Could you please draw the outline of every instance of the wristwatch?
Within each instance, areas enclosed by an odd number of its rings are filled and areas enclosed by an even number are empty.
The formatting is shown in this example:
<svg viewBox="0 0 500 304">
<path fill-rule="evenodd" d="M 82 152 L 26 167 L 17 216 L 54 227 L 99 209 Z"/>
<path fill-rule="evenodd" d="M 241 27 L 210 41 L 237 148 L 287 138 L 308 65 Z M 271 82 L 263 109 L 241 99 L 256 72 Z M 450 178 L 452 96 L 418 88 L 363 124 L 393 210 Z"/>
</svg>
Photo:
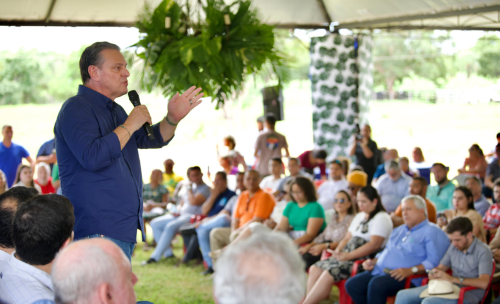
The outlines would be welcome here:
<svg viewBox="0 0 500 304">
<path fill-rule="evenodd" d="M 411 268 L 412 273 L 415 274 L 418 272 L 418 268 L 419 267 L 415 266 Z"/>
<path fill-rule="evenodd" d="M 324 243 L 326 244 L 326 249 L 330 249 L 330 243 L 328 242 Z"/>
<path fill-rule="evenodd" d="M 462 277 L 459 278 L 460 282 L 460 285 L 463 285 L 464 278 Z"/>
</svg>

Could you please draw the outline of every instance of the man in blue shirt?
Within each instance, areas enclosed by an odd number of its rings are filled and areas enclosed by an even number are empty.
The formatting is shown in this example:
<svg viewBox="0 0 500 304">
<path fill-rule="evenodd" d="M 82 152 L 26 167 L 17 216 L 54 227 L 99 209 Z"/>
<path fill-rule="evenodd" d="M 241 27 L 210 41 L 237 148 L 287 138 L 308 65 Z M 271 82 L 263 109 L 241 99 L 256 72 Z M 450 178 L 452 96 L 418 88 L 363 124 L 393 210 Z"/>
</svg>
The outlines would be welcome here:
<svg viewBox="0 0 500 304">
<path fill-rule="evenodd" d="M 409 194 L 409 186 L 412 180 L 412 178 L 403 173 L 400 168 L 398 163 L 393 160 L 385 163 L 387 172 L 378 179 L 375 186 L 381 198 L 382 203 L 388 213 L 394 212 L 401 203 L 402 198 Z"/>
<path fill-rule="evenodd" d="M 50 165 L 52 171 L 54 163 L 57 161 L 55 149 L 55 138 L 54 138 L 45 142 L 39 149 L 36 159 L 37 163 L 44 162 Z"/>
<path fill-rule="evenodd" d="M 136 106 L 128 116 L 123 108 L 113 101 L 128 92 L 128 73 L 127 64 L 118 46 L 107 42 L 97 42 L 85 49 L 80 60 L 80 69 L 83 85 L 79 85 L 78 94 L 64 102 L 57 118 L 54 130 L 62 193 L 73 202 L 75 213 L 75 238 L 102 237 L 109 238 L 122 248 L 130 259 L 136 240 L 137 229 L 141 229 L 144 240 L 145 236 L 142 218 L 143 207 L 142 190 L 142 178 L 138 148 L 160 148 L 168 144 L 173 137 L 178 123 L 194 108 L 201 102 L 201 88 L 192 87 L 181 95 L 175 94 L 168 104 L 168 113 L 161 122 L 152 126 L 155 140 L 150 140 L 142 127 L 145 122 L 152 123 L 148 110 L 145 105 Z"/>
<path fill-rule="evenodd" d="M 437 226 L 427 221 L 426 204 L 424 199 L 416 195 L 410 195 L 402 199 L 402 211 L 405 224 L 394 229 L 384 250 L 374 259 L 368 259 L 363 263 L 363 267 L 366 271 L 351 278 L 346 282 L 345 287 L 354 303 L 385 304 L 388 297 L 396 295 L 398 291 L 404 288 L 406 278 L 415 274 L 425 274 L 427 269 L 432 269 L 437 266 L 449 247 L 450 242 L 446 234 Z M 421 280 L 416 279 L 412 283 L 420 284 Z"/>
<path fill-rule="evenodd" d="M 3 171 L 7 178 L 7 184 L 9 189 L 13 184 L 16 178 L 16 173 L 19 166 L 22 162 L 23 157 L 30 163 L 33 170 L 36 164 L 30 156 L 28 152 L 23 146 L 16 144 L 12 142 L 13 134 L 13 130 L 12 126 L 8 125 L 4 125 L 2 128 L 3 141 L 0 144 L 0 170 Z"/>
</svg>

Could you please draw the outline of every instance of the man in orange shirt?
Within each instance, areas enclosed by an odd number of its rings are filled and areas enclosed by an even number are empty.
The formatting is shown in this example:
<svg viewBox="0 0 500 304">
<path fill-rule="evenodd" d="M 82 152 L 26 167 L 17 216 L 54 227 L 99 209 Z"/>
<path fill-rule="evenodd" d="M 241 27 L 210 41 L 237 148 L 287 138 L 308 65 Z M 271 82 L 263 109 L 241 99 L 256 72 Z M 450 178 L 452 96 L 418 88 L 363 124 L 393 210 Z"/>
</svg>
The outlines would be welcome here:
<svg viewBox="0 0 500 304">
<path fill-rule="evenodd" d="M 430 222 L 436 223 L 436 207 L 431 201 L 426 198 L 427 186 L 427 181 L 422 177 L 416 176 L 418 177 L 414 177 L 409 187 L 409 191 L 411 195 L 418 195 L 425 199 L 426 203 L 427 213 L 427 217 Z M 396 210 L 391 214 L 391 218 L 393 222 L 394 227 L 400 226 L 405 223 L 402 217 L 401 203 Z"/>
<path fill-rule="evenodd" d="M 217 251 L 227 245 L 237 237 L 239 233 L 251 223 L 256 222 L 262 222 L 270 217 L 275 205 L 275 201 L 271 194 L 264 191 L 259 187 L 260 179 L 260 174 L 254 170 L 248 170 L 245 175 L 245 185 L 248 189 L 241 193 L 234 211 L 233 218 L 231 224 L 231 228 L 216 228 L 211 231 L 210 236 L 210 242 L 211 252 Z"/>
</svg>

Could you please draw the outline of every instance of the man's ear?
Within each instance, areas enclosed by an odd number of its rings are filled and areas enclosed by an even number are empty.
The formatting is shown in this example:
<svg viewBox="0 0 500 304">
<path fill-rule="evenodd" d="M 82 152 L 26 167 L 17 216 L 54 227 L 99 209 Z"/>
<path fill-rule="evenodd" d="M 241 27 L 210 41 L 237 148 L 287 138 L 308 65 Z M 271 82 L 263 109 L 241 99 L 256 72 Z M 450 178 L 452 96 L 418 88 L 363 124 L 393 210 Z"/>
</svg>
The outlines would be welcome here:
<svg viewBox="0 0 500 304">
<path fill-rule="evenodd" d="M 115 302 L 112 295 L 112 286 L 108 283 L 104 283 L 100 285 L 99 285 L 97 289 L 97 297 L 99 301 L 98 303 L 109 304 L 111 304 Z"/>
<path fill-rule="evenodd" d="M 100 80 L 99 69 L 97 66 L 92 65 L 88 67 L 88 72 L 92 80 L 96 81 L 97 83 Z"/>
</svg>

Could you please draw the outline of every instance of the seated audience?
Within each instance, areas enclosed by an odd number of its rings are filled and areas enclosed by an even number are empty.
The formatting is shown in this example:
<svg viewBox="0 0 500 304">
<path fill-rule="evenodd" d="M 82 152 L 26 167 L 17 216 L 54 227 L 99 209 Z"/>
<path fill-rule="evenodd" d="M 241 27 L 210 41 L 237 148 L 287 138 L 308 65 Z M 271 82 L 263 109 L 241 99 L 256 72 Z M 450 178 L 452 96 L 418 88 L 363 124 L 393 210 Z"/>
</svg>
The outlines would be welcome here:
<svg viewBox="0 0 500 304">
<path fill-rule="evenodd" d="M 228 189 L 227 182 L 227 175 L 223 170 L 216 173 L 214 181 L 214 187 L 211 191 L 210 195 L 207 200 L 203 203 L 201 211 L 201 216 L 205 216 L 209 218 L 212 218 L 222 212 L 230 201 L 236 194 L 236 193 Z M 175 265 L 178 266 L 186 263 L 193 259 L 197 258 L 201 261 L 202 257 L 199 248 L 199 243 L 196 231 L 196 227 L 198 227 L 201 222 L 199 220 L 196 224 L 181 227 L 180 233 L 183 238 L 186 250 L 184 256 L 180 262 Z"/>
<path fill-rule="evenodd" d="M 184 179 L 182 176 L 176 174 L 173 170 L 173 168 L 175 164 L 173 160 L 171 159 L 166 159 L 163 164 L 165 169 L 165 171 L 163 174 L 163 186 L 165 186 L 169 192 L 169 193 L 173 193 L 174 192 L 176 188 L 178 183 Z"/>
<path fill-rule="evenodd" d="M 239 152 L 235 150 L 236 143 L 234 137 L 230 136 L 226 136 L 224 139 L 224 151 L 220 152 L 217 144 L 217 155 L 220 160 L 220 155 L 226 155 L 230 157 L 231 163 L 231 167 L 238 169 L 241 164 L 243 168 L 243 172 L 247 170 L 247 165 L 244 158 Z"/>
<path fill-rule="evenodd" d="M 297 158 L 290 158 L 288 162 L 288 168 L 290 175 L 281 180 L 281 181 L 278 187 L 274 193 L 274 195 L 277 199 L 277 201 L 281 200 L 281 199 L 284 194 L 283 192 L 285 183 L 290 179 L 297 177 L 309 177 L 304 174 L 300 171 L 301 165 L 300 160 Z"/>
<path fill-rule="evenodd" d="M 77 241 L 71 244 L 62 250 L 56 257 L 52 270 L 52 279 L 56 303 L 75 304 L 98 304 L 113 303 L 136 304 L 136 297 L 133 287 L 137 282 L 137 277 L 132 271 L 130 262 L 121 249 L 114 242 L 101 238 L 94 238 Z M 142 301 L 137 303 L 151 303 Z"/>
<path fill-rule="evenodd" d="M 387 212 L 391 212 L 395 211 L 401 202 L 402 198 L 408 195 L 411 178 L 405 175 L 401 170 L 398 163 L 393 160 L 385 163 L 387 172 L 378 179 L 375 186 L 380 196 L 385 209 Z"/>
<path fill-rule="evenodd" d="M 307 289 L 307 294 L 304 304 L 317 303 L 327 298 L 331 291 L 333 283 L 348 279 L 351 273 L 354 260 L 373 258 L 378 251 L 384 247 L 391 233 L 393 226 L 390 217 L 385 211 L 380 198 L 375 188 L 368 186 L 361 189 L 358 193 L 358 206 L 360 211 L 353 219 L 347 233 L 335 250 L 330 258 L 318 262 L 310 268 Z"/>
<path fill-rule="evenodd" d="M 8 185 L 6 176 L 2 170 L 0 170 L 0 194 L 8 190 Z"/>
<path fill-rule="evenodd" d="M 453 194 L 453 203 L 454 209 L 444 211 L 446 217 L 446 221 L 438 220 L 438 225 L 446 230 L 447 222 L 449 223 L 452 219 L 460 216 L 469 218 L 473 225 L 473 235 L 486 244 L 486 233 L 484 228 L 484 224 L 481 217 L 474 208 L 473 197 L 471 191 L 467 187 L 463 186 L 458 186 L 455 190 Z"/>
<path fill-rule="evenodd" d="M 265 118 L 265 123 L 267 130 L 260 133 L 255 142 L 255 150 L 254 155 L 256 158 L 257 163 L 255 167 L 261 176 L 264 177 L 270 174 L 269 169 L 269 161 L 273 158 L 283 158 L 282 150 L 285 149 L 285 157 L 289 157 L 290 155 L 288 148 L 288 144 L 285 136 L 275 131 L 276 120 L 275 116 L 271 114 L 267 114 Z"/>
<path fill-rule="evenodd" d="M 417 195 L 421 197 L 425 200 L 426 204 L 427 218 L 431 223 L 436 223 L 436 208 L 432 202 L 426 198 L 427 185 L 427 181 L 421 177 L 417 176 L 412 179 L 409 187 L 409 191 L 410 195 Z M 399 205 L 395 212 L 391 213 L 391 218 L 393 222 L 394 228 L 404 224 L 403 215 L 401 205 Z"/>
<path fill-rule="evenodd" d="M 57 253 L 73 240 L 73 230 L 75 219 L 71 202 L 63 196 L 53 194 L 36 196 L 30 200 L 19 205 L 14 217 L 12 225 L 12 237 L 15 249 L 7 261 L 0 261 L 0 303 L 19 304 L 30 304 L 38 300 L 54 300 L 54 291 L 50 275 L 53 261 Z"/>
<path fill-rule="evenodd" d="M 14 187 L 1 194 L 0 195 L 0 227 L 3 227 L 0 230 L 0 262 L 3 261 L 7 262 L 11 254 L 15 251 L 12 236 L 12 224 L 15 213 L 21 203 L 30 200 L 39 193 L 34 188 L 20 187 Z"/>
<path fill-rule="evenodd" d="M 34 182 L 41 188 L 41 193 L 44 194 L 51 194 L 55 193 L 55 189 L 53 185 L 52 184 L 51 169 L 49 165 L 47 163 L 41 162 L 36 165 L 37 169 L 37 178 Z"/>
<path fill-rule="evenodd" d="M 383 158 L 384 162 L 378 165 L 374 174 L 372 184 L 386 172 L 385 164 L 390 161 L 395 161 L 399 158 L 398 151 L 395 149 L 386 149 L 384 153 L 383 154 Z"/>
<path fill-rule="evenodd" d="M 500 143 L 498 144 L 497 144 L 495 152 L 496 158 L 494 158 L 492 162 L 488 165 L 484 182 L 485 184 L 485 188 L 483 188 L 483 192 L 487 197 L 491 197 L 491 191 L 492 193 L 494 181 L 500 178 Z"/>
<path fill-rule="evenodd" d="M 448 236 L 451 241 L 449 248 L 437 267 L 433 269 L 429 273 L 429 280 L 441 280 L 449 282 L 460 287 L 464 287 L 469 286 L 479 288 L 465 292 L 464 303 L 474 304 L 481 303 L 485 290 L 488 286 L 492 270 L 492 254 L 487 245 L 479 241 L 473 234 L 473 224 L 468 218 L 462 217 L 457 217 L 450 222 L 446 229 Z M 435 296 L 428 296 L 427 286 L 413 288 L 399 291 L 396 298 L 396 304 L 422 303 L 426 304 L 441 303 L 457 303 L 457 300 L 445 299 Z M 445 271 L 450 269 L 452 270 L 452 276 Z M 420 296 L 425 291 L 425 299 Z"/>
<path fill-rule="evenodd" d="M 225 304 L 243 303 L 248 304 L 269 304 L 273 303 L 299 304 L 303 299 L 305 291 L 306 274 L 304 270 L 304 264 L 293 243 L 288 236 L 281 233 L 255 235 L 225 250 L 217 264 L 217 271 L 214 276 L 214 299 L 216 303 Z"/>
<path fill-rule="evenodd" d="M 304 245 L 299 248 L 299 252 L 306 263 L 306 270 L 315 263 L 319 261 L 323 250 L 329 249 L 331 250 L 335 250 L 346 234 L 354 216 L 356 215 L 356 208 L 354 203 L 352 202 L 351 197 L 344 189 L 337 192 L 333 201 L 335 213 L 332 213 L 331 219 L 328 223 L 324 231 L 317 236 L 313 241 L 308 244 Z"/>
<path fill-rule="evenodd" d="M 401 157 L 399 160 L 400 170 L 408 176 L 413 178 L 419 175 L 418 169 L 412 170 L 409 166 L 409 159 L 406 157 Z"/>
<path fill-rule="evenodd" d="M 490 236 L 495 236 L 493 240 L 490 243 L 490 247 L 495 248 L 500 248 L 500 234 L 497 234 L 497 230 L 500 225 L 500 179 L 497 179 L 494 184 L 493 191 L 494 196 L 496 203 L 490 206 L 488 210 L 483 218 L 484 226 Z"/>
<path fill-rule="evenodd" d="M 318 203 L 322 206 L 324 210 L 328 210 L 334 208 L 334 199 L 337 192 L 348 189 L 348 181 L 344 178 L 343 173 L 343 167 L 342 163 L 338 160 L 333 160 L 329 165 L 329 179 L 321 184 L 318 188 Z"/>
<path fill-rule="evenodd" d="M 174 256 L 171 247 L 171 243 L 180 227 L 190 222 L 192 215 L 197 215 L 201 214 L 201 206 L 206 200 L 210 193 L 210 188 L 202 180 L 203 175 L 200 168 L 196 166 L 188 168 L 187 175 L 191 183 L 188 187 L 186 194 L 182 198 L 180 204 L 177 208 L 178 212 L 161 216 L 152 220 L 150 224 L 153 230 L 153 235 L 157 245 L 155 249 L 148 260 L 142 263 L 142 265 L 149 264 L 157 262 L 161 259 L 162 255 L 169 258 Z"/>
<path fill-rule="evenodd" d="M 269 161 L 269 172 L 271 172 L 271 175 L 267 176 L 268 177 L 263 178 L 260 184 L 260 188 L 265 191 L 272 194 L 276 192 L 278 187 L 283 179 L 282 177 L 283 169 L 283 163 L 281 159 L 282 158 L 274 158 Z"/>
<path fill-rule="evenodd" d="M 33 172 L 31 167 L 30 166 L 21 164 L 18 169 L 14 183 L 13 187 L 21 186 L 34 188 L 41 194 L 42 192 L 41 187 L 33 181 Z"/>
<path fill-rule="evenodd" d="M 471 191 L 473 195 L 474 206 L 476 211 L 482 216 L 480 217 L 484 217 L 484 216 L 491 205 L 490 203 L 482 193 L 482 184 L 480 179 L 476 177 L 470 177 L 466 179 L 465 184 Z"/>
<path fill-rule="evenodd" d="M 271 232 L 272 228 L 276 231 L 288 233 L 297 246 L 309 243 L 320 233 L 326 228 L 324 211 L 320 204 L 316 202 L 317 199 L 314 185 L 309 179 L 302 177 L 297 177 L 291 184 L 291 197 L 292 201 L 287 204 L 280 221 L 275 227 L 269 227 L 260 223 L 253 223 L 240 233 L 236 239 L 232 242 L 231 246 L 254 233 L 259 233 Z"/>
<path fill-rule="evenodd" d="M 242 192 L 236 205 L 231 223 L 231 228 L 215 228 L 210 233 L 210 242 L 211 252 L 220 252 L 219 250 L 226 246 L 231 242 L 244 230 L 252 223 L 257 222 L 261 223 L 268 219 L 272 212 L 275 205 L 274 198 L 268 193 L 259 188 L 260 178 L 259 173 L 255 170 L 250 170 L 245 173 L 245 185 L 247 190 Z M 216 256 L 215 255 L 211 255 L 212 259 Z"/>
<path fill-rule="evenodd" d="M 373 176 L 376 170 L 376 166 L 378 163 L 376 159 L 377 150 L 378 150 L 376 142 L 371 139 L 371 128 L 368 124 L 364 125 L 359 134 L 353 134 L 352 144 L 349 149 L 350 153 L 348 154 L 351 156 L 356 156 L 356 164 L 362 167 L 367 174 L 368 178 L 368 185 L 371 185 Z M 357 136 L 361 134 L 361 138 Z"/>
<path fill-rule="evenodd" d="M 357 206 L 357 195 L 359 190 L 364 187 L 368 185 L 368 178 L 366 173 L 361 171 L 353 171 L 347 175 L 348 187 L 349 194 L 351 195 L 352 200 L 355 205 L 357 210 L 360 210 Z"/>
<path fill-rule="evenodd" d="M 443 164 L 439 163 L 434 163 L 431 170 L 438 185 L 429 186 L 427 190 L 427 198 L 435 204 L 438 213 L 444 211 L 444 210 L 453 208 L 452 200 L 453 198 L 453 193 L 455 189 L 455 185 L 447 178 L 448 170 Z"/>
<path fill-rule="evenodd" d="M 195 224 L 197 236 L 203 259 L 207 265 L 207 269 L 201 274 L 207 275 L 214 273 L 212 260 L 209 255 L 210 249 L 210 233 L 213 229 L 218 228 L 230 227 L 231 223 L 231 218 L 237 203 L 239 196 L 234 194 L 229 200 L 222 211 L 221 211 L 215 216 L 207 218 L 202 221 Z M 244 184 L 244 177 L 245 173 L 240 172 L 237 177 L 237 190 L 241 192 L 246 191 L 246 188 Z"/>
<path fill-rule="evenodd" d="M 473 144 L 469 149 L 469 157 L 465 159 L 463 166 L 457 171 L 461 174 L 469 174 L 474 175 L 484 180 L 486 174 L 486 170 L 488 166 L 482 149 L 477 144 Z"/>
<path fill-rule="evenodd" d="M 405 224 L 394 229 L 384 250 L 374 259 L 368 259 L 363 264 L 364 272 L 349 279 L 345 285 L 346 290 L 355 303 L 380 304 L 385 304 L 388 297 L 396 295 L 398 291 L 405 288 L 405 279 L 413 275 L 426 273 L 426 269 L 432 269 L 437 266 L 449 247 L 450 241 L 444 232 L 437 226 L 427 221 L 426 202 L 419 195 L 411 195 L 404 198 L 401 204 L 404 216 Z M 386 273 L 387 268 L 390 272 Z"/>
<path fill-rule="evenodd" d="M 306 151 L 297 157 L 300 161 L 301 165 L 301 169 L 305 172 L 313 176 L 315 175 L 314 168 L 318 167 L 320 171 L 321 179 L 326 180 L 327 178 L 326 167 L 325 163 L 327 156 L 327 152 L 324 150 L 314 150 L 310 151 Z"/>
</svg>

